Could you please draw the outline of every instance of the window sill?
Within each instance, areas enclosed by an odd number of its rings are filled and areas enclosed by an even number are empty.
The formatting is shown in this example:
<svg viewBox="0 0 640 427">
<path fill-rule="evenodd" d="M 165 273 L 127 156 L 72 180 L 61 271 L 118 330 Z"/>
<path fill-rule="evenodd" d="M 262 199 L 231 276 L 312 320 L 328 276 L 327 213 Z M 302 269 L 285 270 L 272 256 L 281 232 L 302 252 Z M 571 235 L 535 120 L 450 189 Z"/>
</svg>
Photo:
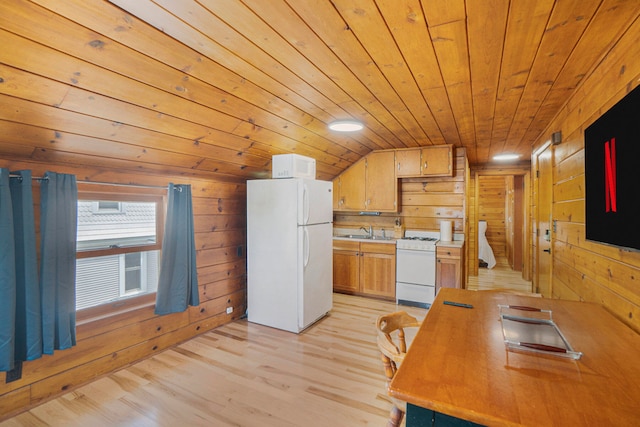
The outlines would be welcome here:
<svg viewBox="0 0 640 427">
<path fill-rule="evenodd" d="M 106 319 L 112 319 L 115 317 L 119 317 L 130 312 L 146 308 L 155 306 L 156 293 L 150 293 L 139 296 L 123 299 L 111 302 L 97 306 L 84 309 L 76 312 L 76 325 L 79 327 L 91 324 Z"/>
</svg>

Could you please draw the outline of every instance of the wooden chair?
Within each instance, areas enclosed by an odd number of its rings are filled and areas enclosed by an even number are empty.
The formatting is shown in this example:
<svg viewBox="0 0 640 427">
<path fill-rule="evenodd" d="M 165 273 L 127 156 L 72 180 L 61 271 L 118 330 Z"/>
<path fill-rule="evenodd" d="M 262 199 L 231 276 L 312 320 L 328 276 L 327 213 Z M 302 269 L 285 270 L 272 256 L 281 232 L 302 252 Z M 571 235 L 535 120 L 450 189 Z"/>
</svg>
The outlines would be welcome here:
<svg viewBox="0 0 640 427">
<path fill-rule="evenodd" d="M 414 317 L 403 311 L 393 313 L 379 316 L 376 322 L 378 347 L 381 353 L 381 358 L 387 380 L 387 389 L 406 353 L 407 349 L 404 328 L 411 327 L 418 327 L 421 323 Z M 387 426 L 390 427 L 396 427 L 400 425 L 405 414 L 406 410 L 406 403 L 391 396 L 393 405 Z"/>
</svg>

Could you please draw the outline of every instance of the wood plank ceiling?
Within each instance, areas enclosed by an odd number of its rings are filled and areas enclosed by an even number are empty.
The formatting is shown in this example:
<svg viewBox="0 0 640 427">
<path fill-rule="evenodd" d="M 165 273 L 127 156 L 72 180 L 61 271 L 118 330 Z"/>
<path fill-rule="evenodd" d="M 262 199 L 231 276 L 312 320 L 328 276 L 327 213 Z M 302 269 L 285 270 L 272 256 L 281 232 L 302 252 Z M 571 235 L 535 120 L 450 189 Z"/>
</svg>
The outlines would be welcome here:
<svg viewBox="0 0 640 427">
<path fill-rule="evenodd" d="M 486 164 L 496 152 L 516 152 L 528 161 L 531 145 L 571 93 L 639 16 L 640 3 L 636 0 L 422 0 L 32 0 L 2 0 L 0 10 L 0 156 L 103 168 L 208 177 L 218 175 L 242 179 L 270 176 L 270 155 L 293 152 L 317 158 L 318 178 L 329 180 L 371 150 L 451 143 L 467 149 L 470 164 Z M 326 125 L 334 119 L 360 119 L 367 126 L 362 132 L 346 135 L 329 131 Z"/>
</svg>

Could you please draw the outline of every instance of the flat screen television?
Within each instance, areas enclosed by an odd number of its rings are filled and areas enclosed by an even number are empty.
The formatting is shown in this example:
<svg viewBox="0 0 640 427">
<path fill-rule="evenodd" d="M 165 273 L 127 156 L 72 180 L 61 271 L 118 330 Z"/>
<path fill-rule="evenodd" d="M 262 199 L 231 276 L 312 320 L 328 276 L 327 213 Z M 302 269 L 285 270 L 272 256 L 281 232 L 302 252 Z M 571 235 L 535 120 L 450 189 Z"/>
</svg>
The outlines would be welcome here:
<svg viewBox="0 0 640 427">
<path fill-rule="evenodd" d="M 640 86 L 629 93 L 585 130 L 585 215 L 586 239 L 592 241 L 640 251 Z"/>
</svg>

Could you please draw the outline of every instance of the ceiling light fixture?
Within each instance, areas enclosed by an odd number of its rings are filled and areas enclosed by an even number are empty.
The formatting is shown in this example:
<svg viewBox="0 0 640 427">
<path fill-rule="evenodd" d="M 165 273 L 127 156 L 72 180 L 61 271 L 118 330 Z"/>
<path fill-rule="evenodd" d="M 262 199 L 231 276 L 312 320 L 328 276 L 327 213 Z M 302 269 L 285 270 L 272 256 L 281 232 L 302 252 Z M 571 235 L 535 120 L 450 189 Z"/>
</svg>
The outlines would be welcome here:
<svg viewBox="0 0 640 427">
<path fill-rule="evenodd" d="M 517 154 L 501 154 L 493 157 L 493 160 L 498 161 L 504 161 L 515 160 L 519 158 L 521 156 Z"/>
<path fill-rule="evenodd" d="M 329 129 L 340 132 L 349 132 L 358 131 L 363 129 L 363 124 L 357 121 L 353 120 L 338 120 L 328 124 Z"/>
</svg>

